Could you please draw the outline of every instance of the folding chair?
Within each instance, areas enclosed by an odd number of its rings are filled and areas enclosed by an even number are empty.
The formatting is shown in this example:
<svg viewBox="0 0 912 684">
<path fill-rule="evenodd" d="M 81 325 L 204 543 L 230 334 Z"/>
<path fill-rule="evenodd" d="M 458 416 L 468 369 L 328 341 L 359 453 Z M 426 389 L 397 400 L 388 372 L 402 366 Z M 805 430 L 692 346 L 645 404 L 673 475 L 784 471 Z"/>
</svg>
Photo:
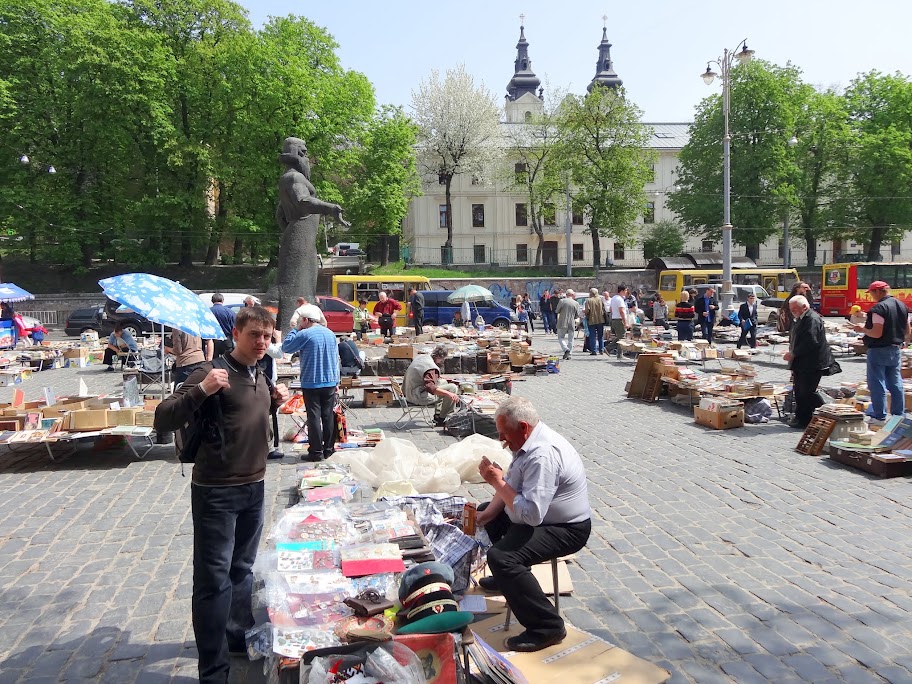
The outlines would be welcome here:
<svg viewBox="0 0 912 684">
<path fill-rule="evenodd" d="M 167 363 L 162 357 L 161 349 L 146 348 L 139 351 L 137 362 L 135 370 L 141 394 L 146 393 L 158 392 L 169 393 L 173 391 L 173 386 L 170 367 L 165 369 L 164 376 L 164 387 L 162 383 L 162 367 Z"/>
<path fill-rule="evenodd" d="M 399 419 L 394 423 L 395 429 L 401 429 L 410 422 L 417 419 L 421 419 L 429 426 L 433 426 L 433 418 L 431 412 L 434 405 L 432 404 L 426 406 L 409 404 L 402 388 L 395 379 L 390 378 L 392 392 L 394 397 L 398 402 L 403 412 Z"/>
</svg>

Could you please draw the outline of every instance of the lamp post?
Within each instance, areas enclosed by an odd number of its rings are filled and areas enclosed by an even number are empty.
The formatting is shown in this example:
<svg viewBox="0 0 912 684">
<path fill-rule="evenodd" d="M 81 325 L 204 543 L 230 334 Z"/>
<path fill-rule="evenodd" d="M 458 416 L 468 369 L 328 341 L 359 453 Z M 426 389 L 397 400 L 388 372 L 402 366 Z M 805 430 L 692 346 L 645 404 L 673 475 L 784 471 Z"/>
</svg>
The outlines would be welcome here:
<svg viewBox="0 0 912 684">
<path fill-rule="evenodd" d="M 707 85 L 711 84 L 717 76 L 721 75 L 722 83 L 722 100 L 724 125 L 723 144 L 723 223 L 722 227 L 723 247 L 723 289 L 721 293 L 721 301 L 722 311 L 727 315 L 733 308 L 732 273 L 732 228 L 730 212 L 730 145 L 731 138 L 729 127 L 730 94 L 731 84 L 731 69 L 735 60 L 742 64 L 750 61 L 755 51 L 748 49 L 745 38 L 734 50 L 725 49 L 721 58 L 708 62 L 702 78 Z M 721 70 L 719 75 L 710 68 L 713 63 Z"/>
<path fill-rule="evenodd" d="M 790 243 L 789 225 L 790 219 L 789 208 L 787 204 L 785 212 L 783 224 L 783 268 L 791 268 Z M 795 147 L 798 143 L 798 139 L 793 135 L 787 142 L 788 147 L 791 148 Z"/>
<path fill-rule="evenodd" d="M 572 210 L 571 200 L 570 174 L 567 173 L 565 179 L 566 205 L 566 226 L 565 224 L 566 235 L 565 239 L 566 243 L 566 278 L 572 278 Z M 599 261 L 596 258 L 596 263 Z"/>
</svg>

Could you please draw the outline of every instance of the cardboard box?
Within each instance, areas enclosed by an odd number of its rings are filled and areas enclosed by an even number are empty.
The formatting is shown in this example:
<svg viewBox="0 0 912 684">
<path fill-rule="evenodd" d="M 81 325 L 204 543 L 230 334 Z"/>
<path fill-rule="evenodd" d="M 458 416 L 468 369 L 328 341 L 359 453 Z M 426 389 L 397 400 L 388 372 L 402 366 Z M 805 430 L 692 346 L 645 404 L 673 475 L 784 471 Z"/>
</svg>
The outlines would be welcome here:
<svg viewBox="0 0 912 684">
<path fill-rule="evenodd" d="M 131 426 L 135 425 L 136 414 L 140 412 L 141 408 L 137 407 L 114 410 L 108 410 L 108 416 L 107 418 L 109 427 L 120 426 L 124 425 Z"/>
<path fill-rule="evenodd" d="M 45 407 L 41 409 L 42 416 L 46 418 L 54 418 L 61 417 L 65 412 L 81 410 L 87 408 L 88 400 L 80 400 L 68 401 L 64 400 L 55 404 Z"/>
<path fill-rule="evenodd" d="M 702 351 L 702 358 L 707 360 L 712 359 L 718 359 L 718 350 L 714 348 L 704 347 Z"/>
<path fill-rule="evenodd" d="M 393 394 L 391 390 L 384 389 L 364 390 L 364 408 L 379 407 L 388 407 L 393 406 L 395 402 Z"/>
<path fill-rule="evenodd" d="M 69 349 L 65 350 L 63 354 L 64 357 L 70 359 L 74 358 L 87 357 L 89 354 L 89 349 L 86 347 L 76 347 Z"/>
<path fill-rule="evenodd" d="M 0 370 L 0 387 L 6 387 L 21 383 L 23 378 L 21 370 Z"/>
<path fill-rule="evenodd" d="M 669 672 L 630 653 L 592 634 L 577 629 L 566 623 L 567 637 L 560 644 L 532 653 L 510 653 L 508 661 L 523 673 L 527 681 L 537 684 L 594 684 L 617 681 L 633 684 L 660 684 L 671 678 Z M 519 635 L 524 629 L 514 618 L 508 630 L 503 629 L 504 617 L 501 613 L 469 626 L 470 630 L 495 650 L 503 654 L 509 651 L 505 644 L 506 637 Z"/>
<path fill-rule="evenodd" d="M 900 370 L 901 374 L 901 378 L 905 379 L 912 378 L 912 367 L 908 367 L 910 368 L 901 368 Z"/>
<path fill-rule="evenodd" d="M 72 431 L 87 431 L 100 430 L 108 427 L 108 411 L 104 409 L 83 409 L 68 414 L 68 429 Z"/>
<path fill-rule="evenodd" d="M 739 427 L 743 427 L 744 423 L 744 412 L 743 408 L 733 409 L 729 409 L 718 411 L 707 411 L 695 405 L 694 410 L 695 422 L 701 425 L 715 429 L 721 430 Z"/>
<path fill-rule="evenodd" d="M 509 353 L 510 365 L 514 367 L 520 367 L 532 363 L 532 352 L 527 352 L 510 351 Z"/>
<path fill-rule="evenodd" d="M 391 359 L 414 359 L 414 349 L 411 344 L 390 344 L 387 354 L 387 357 Z"/>
<path fill-rule="evenodd" d="M 66 357 L 65 359 L 67 368 L 82 368 L 90 366 L 89 356 L 77 356 L 75 357 Z"/>
<path fill-rule="evenodd" d="M 136 426 L 153 427 L 154 423 L 155 412 L 148 410 L 140 410 L 135 412 L 134 421 Z"/>
</svg>

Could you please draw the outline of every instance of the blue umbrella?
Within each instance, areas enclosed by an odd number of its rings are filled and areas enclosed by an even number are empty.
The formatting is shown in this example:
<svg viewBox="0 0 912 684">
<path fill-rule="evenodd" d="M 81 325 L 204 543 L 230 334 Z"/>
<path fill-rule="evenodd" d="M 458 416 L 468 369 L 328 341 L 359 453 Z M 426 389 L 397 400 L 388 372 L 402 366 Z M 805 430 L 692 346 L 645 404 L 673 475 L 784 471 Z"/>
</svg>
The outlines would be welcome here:
<svg viewBox="0 0 912 684">
<path fill-rule="evenodd" d="M 0 301 L 13 302 L 17 302 L 34 299 L 34 295 L 12 283 L 0 283 Z"/>
<path fill-rule="evenodd" d="M 175 282 L 159 276 L 139 273 L 129 273 L 100 280 L 99 285 L 103 288 L 105 295 L 152 321 L 204 339 L 225 339 L 225 335 L 220 325 L 210 310 L 195 293 Z"/>
</svg>

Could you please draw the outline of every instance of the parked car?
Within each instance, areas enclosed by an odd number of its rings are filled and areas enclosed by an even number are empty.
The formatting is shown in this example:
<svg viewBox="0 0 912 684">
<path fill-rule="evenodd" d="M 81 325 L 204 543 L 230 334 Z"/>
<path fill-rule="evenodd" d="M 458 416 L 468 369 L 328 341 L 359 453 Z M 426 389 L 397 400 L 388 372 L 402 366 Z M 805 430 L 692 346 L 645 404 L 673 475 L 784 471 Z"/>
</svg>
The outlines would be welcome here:
<svg viewBox="0 0 912 684">
<path fill-rule="evenodd" d="M 340 249 L 337 256 L 347 256 L 352 257 L 354 256 L 363 257 L 367 255 L 366 251 L 356 248 L 352 248 L 348 249 Z"/>
<path fill-rule="evenodd" d="M 444 325 L 452 323 L 455 313 L 461 309 L 460 305 L 451 304 L 447 300 L 448 296 L 452 294 L 453 290 L 431 290 L 422 292 L 425 301 L 424 320 L 425 325 Z M 473 320 L 480 313 L 485 323 L 503 328 L 509 328 L 512 311 L 508 308 L 492 300 L 483 302 L 474 302 L 470 303 Z"/>
<path fill-rule="evenodd" d="M 777 300 L 768 293 L 766 289 L 759 285 L 732 284 L 732 288 L 735 295 L 733 303 L 736 311 L 740 304 L 746 302 L 749 294 L 754 294 L 757 300 L 758 320 L 760 325 L 766 324 L 775 325 L 778 315 L 778 306 L 772 307 L 766 303 L 771 299 L 780 302 L 785 300 Z M 712 285 L 696 285 L 697 297 L 702 297 L 707 288 L 712 287 L 716 290 L 716 298 L 720 300 L 721 306 L 721 285 L 714 284 Z"/>
<path fill-rule="evenodd" d="M 353 314 L 355 307 L 340 298 L 331 296 L 316 296 L 317 304 L 323 312 L 327 322 L 327 327 L 336 334 L 349 334 L 353 332 L 354 322 Z M 370 329 L 379 330 L 379 319 L 370 313 Z"/>
<path fill-rule="evenodd" d="M 83 332 L 94 331 L 101 334 L 102 326 L 102 314 L 104 310 L 103 305 L 97 305 L 92 307 L 78 309 L 71 312 L 67 319 L 65 326 L 64 331 L 67 336 L 80 336 Z"/>
</svg>

